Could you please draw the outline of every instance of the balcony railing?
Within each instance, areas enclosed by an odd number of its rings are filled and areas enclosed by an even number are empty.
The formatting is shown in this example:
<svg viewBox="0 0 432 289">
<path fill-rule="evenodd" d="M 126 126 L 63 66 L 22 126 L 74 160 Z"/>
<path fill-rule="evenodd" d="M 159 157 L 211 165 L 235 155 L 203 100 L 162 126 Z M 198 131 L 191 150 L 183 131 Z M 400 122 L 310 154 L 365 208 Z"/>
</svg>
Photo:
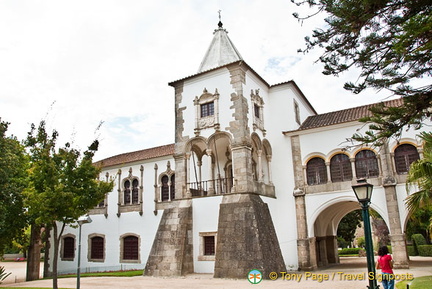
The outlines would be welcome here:
<svg viewBox="0 0 432 289">
<path fill-rule="evenodd" d="M 230 193 L 233 185 L 233 178 L 221 178 L 212 180 L 196 182 L 187 183 L 188 189 L 193 197 L 207 196 L 214 195 L 219 195 L 223 194 Z"/>
</svg>

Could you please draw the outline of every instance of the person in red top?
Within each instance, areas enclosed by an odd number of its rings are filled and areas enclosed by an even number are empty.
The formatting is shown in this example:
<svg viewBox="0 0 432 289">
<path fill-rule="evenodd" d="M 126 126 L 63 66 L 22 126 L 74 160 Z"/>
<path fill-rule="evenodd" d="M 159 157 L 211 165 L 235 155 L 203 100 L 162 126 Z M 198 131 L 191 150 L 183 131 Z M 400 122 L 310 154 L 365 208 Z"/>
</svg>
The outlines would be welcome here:
<svg viewBox="0 0 432 289">
<path fill-rule="evenodd" d="M 394 289 L 394 276 L 392 268 L 393 268 L 393 261 L 391 256 L 389 253 L 388 248 L 387 246 L 383 246 L 379 248 L 378 253 L 379 257 L 377 261 L 377 269 L 381 269 L 382 275 L 382 284 L 384 289 Z"/>
</svg>

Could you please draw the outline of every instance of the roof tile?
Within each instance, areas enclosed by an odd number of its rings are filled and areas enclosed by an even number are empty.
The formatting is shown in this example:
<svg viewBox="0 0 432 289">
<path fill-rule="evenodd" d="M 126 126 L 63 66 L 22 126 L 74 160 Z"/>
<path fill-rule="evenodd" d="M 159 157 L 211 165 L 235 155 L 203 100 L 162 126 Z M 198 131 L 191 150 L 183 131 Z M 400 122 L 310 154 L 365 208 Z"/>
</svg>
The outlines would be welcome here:
<svg viewBox="0 0 432 289">
<path fill-rule="evenodd" d="M 361 117 L 371 116 L 370 108 L 378 104 L 378 103 L 371 104 L 337 111 L 331 112 L 310 116 L 304 121 L 298 130 L 304 130 L 321 127 L 343 123 L 359 120 Z M 403 105 L 403 98 L 397 99 L 382 102 L 385 106 L 392 106 L 394 107 Z"/>
<path fill-rule="evenodd" d="M 99 161 L 94 164 L 102 167 L 108 167 L 137 161 L 141 161 L 159 157 L 168 156 L 174 154 L 174 144 L 170 144 L 147 149 L 131 152 L 125 153 L 107 158 Z"/>
</svg>

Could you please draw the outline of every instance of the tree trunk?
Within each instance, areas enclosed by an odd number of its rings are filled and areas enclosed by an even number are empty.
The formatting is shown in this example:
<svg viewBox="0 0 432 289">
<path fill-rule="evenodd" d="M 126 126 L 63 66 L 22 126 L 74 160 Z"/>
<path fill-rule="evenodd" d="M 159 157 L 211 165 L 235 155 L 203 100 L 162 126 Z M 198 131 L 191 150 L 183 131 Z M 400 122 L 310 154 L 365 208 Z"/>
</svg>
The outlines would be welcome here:
<svg viewBox="0 0 432 289">
<path fill-rule="evenodd" d="M 53 283 L 53 289 L 58 289 L 58 268 L 59 246 L 60 241 L 65 227 L 65 223 L 62 223 L 61 228 L 59 233 L 58 230 L 57 223 L 55 220 L 52 225 L 53 231 L 54 248 L 53 265 L 52 271 Z"/>
<path fill-rule="evenodd" d="M 40 257 L 42 244 L 41 241 L 41 226 L 33 224 L 31 227 L 30 243 L 28 251 L 27 268 L 26 277 L 26 281 L 38 280 L 40 276 Z"/>
<path fill-rule="evenodd" d="M 46 278 L 52 277 L 52 272 L 50 272 L 50 249 L 51 245 L 50 240 L 51 229 L 49 228 L 45 228 L 43 240 L 45 245 L 44 252 L 44 268 L 43 277 Z"/>
<path fill-rule="evenodd" d="M 53 265 L 53 272 L 52 270 L 53 276 L 53 289 L 58 289 L 58 280 L 57 276 L 58 272 L 57 271 L 58 257 L 59 243 L 60 237 L 58 237 L 58 230 L 56 222 L 53 223 L 54 244 L 54 248 Z"/>
</svg>

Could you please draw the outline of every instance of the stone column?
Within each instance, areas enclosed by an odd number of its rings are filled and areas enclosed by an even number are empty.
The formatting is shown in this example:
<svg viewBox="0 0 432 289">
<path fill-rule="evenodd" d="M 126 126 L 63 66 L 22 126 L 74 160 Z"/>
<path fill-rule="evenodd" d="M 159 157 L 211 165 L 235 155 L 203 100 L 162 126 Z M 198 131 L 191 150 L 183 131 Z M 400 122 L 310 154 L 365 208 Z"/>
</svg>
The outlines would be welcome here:
<svg viewBox="0 0 432 289">
<path fill-rule="evenodd" d="M 330 166 L 330 162 L 325 162 L 325 163 L 327 174 L 328 181 L 326 182 L 331 183 L 331 175 Z"/>
<path fill-rule="evenodd" d="M 295 199 L 295 205 L 297 225 L 297 240 L 298 262 L 300 270 L 312 270 L 317 268 L 317 262 L 315 246 L 315 238 L 308 238 L 308 232 L 307 215 L 304 189 L 306 176 L 305 177 L 306 172 L 305 168 L 302 164 L 300 141 L 299 136 L 292 136 L 291 141 L 295 186 L 293 194 Z"/>
<path fill-rule="evenodd" d="M 190 163 L 191 153 L 189 152 L 185 154 L 186 162 L 185 166 L 186 182 L 186 196 L 187 198 L 191 198 L 192 196 L 190 190 Z"/>
<path fill-rule="evenodd" d="M 271 155 L 267 155 L 268 165 L 269 182 L 269 184 L 273 185 L 271 184 L 273 184 L 272 179 L 272 172 L 271 165 L 272 157 Z"/>
<path fill-rule="evenodd" d="M 381 165 L 383 180 L 382 180 L 385 193 L 389 224 L 391 245 L 392 245 L 392 253 L 394 261 L 394 268 L 409 268 L 409 259 L 407 254 L 406 241 L 402 229 L 402 225 L 400 217 L 396 189 L 396 180 L 393 173 L 391 157 L 387 142 L 381 148 L 380 155 Z"/>
<path fill-rule="evenodd" d="M 352 171 L 352 175 L 354 180 L 356 179 L 356 175 L 355 162 L 355 158 L 350 158 L 351 165 Z"/>
<path fill-rule="evenodd" d="M 263 181 L 262 166 L 262 150 L 257 150 L 258 160 L 258 177 L 257 175 L 258 182 L 262 182 Z"/>
<path fill-rule="evenodd" d="M 208 195 L 214 195 L 215 193 L 215 191 L 213 182 L 214 178 L 213 175 L 213 171 L 212 154 L 212 150 L 207 148 L 206 153 L 208 157 L 208 172 L 209 176 L 208 181 Z"/>
<path fill-rule="evenodd" d="M 329 262 L 328 263 L 327 254 L 327 250 L 326 237 L 316 237 L 317 247 L 319 261 L 318 259 L 318 265 L 321 266 L 327 266 Z"/>
<path fill-rule="evenodd" d="M 337 236 L 326 236 L 327 255 L 327 259 L 329 264 L 335 264 L 340 263 L 339 258 L 338 251 Z"/>
</svg>

